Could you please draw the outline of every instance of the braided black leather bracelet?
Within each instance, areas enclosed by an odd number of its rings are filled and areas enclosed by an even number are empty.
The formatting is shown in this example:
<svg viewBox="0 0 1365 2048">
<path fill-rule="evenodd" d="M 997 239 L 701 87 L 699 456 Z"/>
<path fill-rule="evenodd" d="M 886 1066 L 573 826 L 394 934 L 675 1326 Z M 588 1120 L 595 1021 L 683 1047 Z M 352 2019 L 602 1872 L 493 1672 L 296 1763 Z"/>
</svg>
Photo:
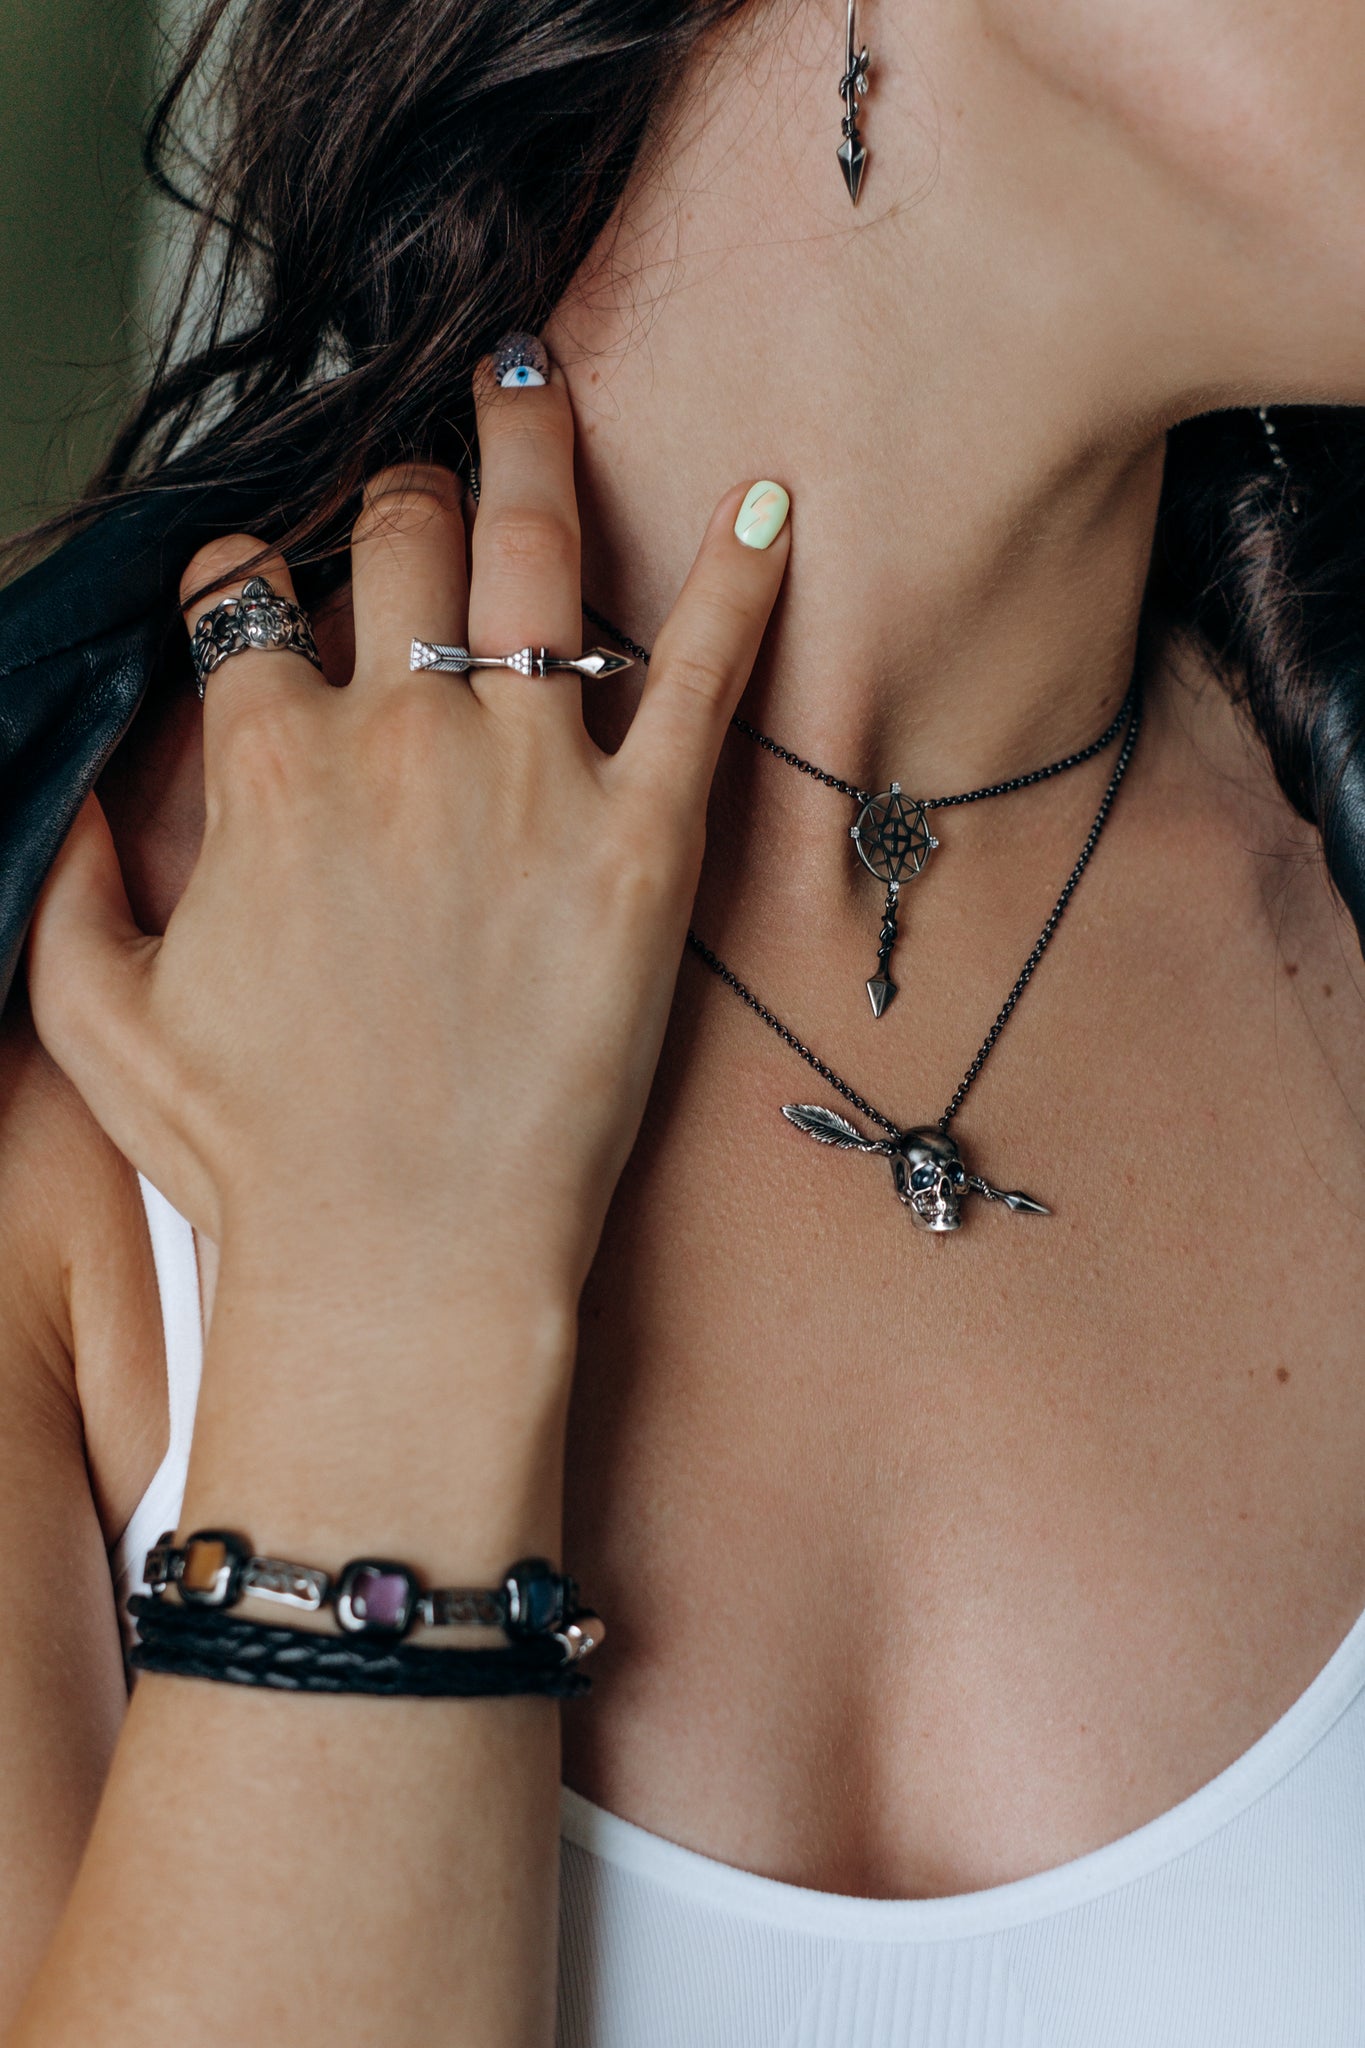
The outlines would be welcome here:
<svg viewBox="0 0 1365 2048">
<path fill-rule="evenodd" d="M 532 1636 L 505 1647 L 482 1650 L 417 1649 L 358 1636 L 342 1637 L 253 1622 L 224 1611 L 186 1609 L 153 1595 L 136 1595 L 127 1604 L 137 1623 L 138 1641 L 129 1659 L 136 1669 L 283 1691 L 399 1697 L 578 1696 L 590 1690 L 591 1679 L 568 1661 L 552 1637 Z"/>
</svg>

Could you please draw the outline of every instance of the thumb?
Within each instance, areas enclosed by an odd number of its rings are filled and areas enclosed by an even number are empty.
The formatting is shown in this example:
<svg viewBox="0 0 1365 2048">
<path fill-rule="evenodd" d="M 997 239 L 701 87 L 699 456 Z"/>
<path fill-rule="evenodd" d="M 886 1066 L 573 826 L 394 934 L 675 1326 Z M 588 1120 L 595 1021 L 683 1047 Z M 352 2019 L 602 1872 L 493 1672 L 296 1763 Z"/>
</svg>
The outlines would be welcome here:
<svg viewBox="0 0 1365 2048">
<path fill-rule="evenodd" d="M 693 566 L 673 608 L 656 637 L 641 703 L 617 759 L 648 788 L 653 804 L 680 803 L 684 816 L 698 816 L 704 809 L 721 742 L 749 676 L 781 583 L 789 552 L 788 495 L 783 486 L 766 480 L 727 492 L 712 517 Z"/>
<path fill-rule="evenodd" d="M 99 1116 L 98 1104 L 119 1066 L 135 1057 L 149 973 L 159 942 L 143 933 L 133 918 L 109 825 L 93 791 L 85 800 L 50 871 L 38 901 L 28 940 L 28 983 L 34 1023 L 40 1040 Z"/>
</svg>

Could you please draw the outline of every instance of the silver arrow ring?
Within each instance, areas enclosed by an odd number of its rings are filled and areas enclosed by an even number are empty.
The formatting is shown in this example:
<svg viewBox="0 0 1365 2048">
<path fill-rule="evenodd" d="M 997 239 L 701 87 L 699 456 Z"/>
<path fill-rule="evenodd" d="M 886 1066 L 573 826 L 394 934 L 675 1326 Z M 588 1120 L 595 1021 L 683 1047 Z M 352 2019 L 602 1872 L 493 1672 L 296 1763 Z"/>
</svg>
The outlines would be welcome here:
<svg viewBox="0 0 1365 2048">
<path fill-rule="evenodd" d="M 601 648 L 594 648 L 579 657 L 556 655 L 543 648 L 525 647 L 503 656 L 474 655 L 464 647 L 430 643 L 415 638 L 411 644 L 410 671 L 429 670 L 460 675 L 471 670 L 505 668 L 525 676 L 544 677 L 553 672 L 573 672 L 588 678 L 599 679 L 615 675 L 635 665 L 632 658 Z"/>
</svg>

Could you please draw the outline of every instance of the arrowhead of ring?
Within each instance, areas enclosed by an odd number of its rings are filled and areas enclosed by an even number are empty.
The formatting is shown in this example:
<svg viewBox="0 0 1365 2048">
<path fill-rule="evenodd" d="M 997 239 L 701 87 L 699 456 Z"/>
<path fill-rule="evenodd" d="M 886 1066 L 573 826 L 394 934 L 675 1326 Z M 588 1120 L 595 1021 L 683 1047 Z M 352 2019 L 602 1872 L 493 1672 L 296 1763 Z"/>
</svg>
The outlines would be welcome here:
<svg viewBox="0 0 1365 2048">
<path fill-rule="evenodd" d="M 613 676 L 634 665 L 633 658 L 601 648 L 593 648 L 583 655 L 577 663 L 580 673 L 597 679 Z"/>
</svg>

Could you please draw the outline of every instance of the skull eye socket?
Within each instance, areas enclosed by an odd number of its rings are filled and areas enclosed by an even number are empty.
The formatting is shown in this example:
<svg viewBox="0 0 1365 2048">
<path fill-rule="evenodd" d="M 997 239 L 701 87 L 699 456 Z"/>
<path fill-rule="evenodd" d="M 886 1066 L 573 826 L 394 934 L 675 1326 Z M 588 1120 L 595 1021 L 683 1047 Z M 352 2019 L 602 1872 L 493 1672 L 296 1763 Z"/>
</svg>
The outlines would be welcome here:
<svg viewBox="0 0 1365 2048">
<path fill-rule="evenodd" d="M 929 1165 L 921 1165 L 913 1170 L 910 1176 L 910 1187 L 917 1191 L 929 1191 L 935 1187 L 938 1177 L 937 1169 Z"/>
<path fill-rule="evenodd" d="M 955 1163 L 952 1169 L 952 1177 L 954 1188 L 960 1191 L 965 1188 L 967 1179 L 964 1167 L 959 1163 Z"/>
</svg>

